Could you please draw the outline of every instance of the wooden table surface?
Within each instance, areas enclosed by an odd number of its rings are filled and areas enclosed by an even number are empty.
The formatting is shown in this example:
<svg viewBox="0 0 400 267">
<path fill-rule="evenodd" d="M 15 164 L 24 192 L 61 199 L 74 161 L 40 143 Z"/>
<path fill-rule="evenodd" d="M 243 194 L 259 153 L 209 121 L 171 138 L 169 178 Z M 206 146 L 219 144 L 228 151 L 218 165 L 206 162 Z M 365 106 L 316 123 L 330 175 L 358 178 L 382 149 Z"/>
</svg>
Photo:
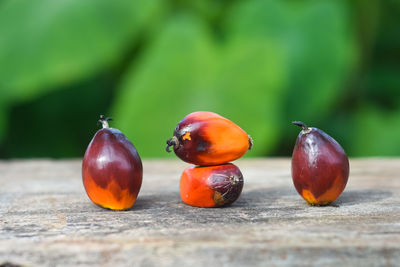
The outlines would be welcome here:
<svg viewBox="0 0 400 267">
<path fill-rule="evenodd" d="M 16 161 L 0 161 L 0 266 L 6 263 L 27 266 L 219 266 L 274 266 L 278 265 L 329 266 L 391 266 L 400 265 L 400 159 L 372 159 L 350 159 L 350 178 L 345 191 L 333 205 L 324 207 L 314 207 L 307 205 L 294 189 L 290 174 L 290 159 L 240 159 L 235 164 L 242 170 L 245 185 L 241 197 L 231 207 L 209 209 L 189 207 L 181 202 L 179 196 L 179 179 L 182 172 L 188 165 L 177 160 L 145 160 L 143 185 L 137 201 L 131 210 L 122 212 L 106 210 L 91 203 L 84 190 L 81 179 L 81 164 L 80 160 L 62 161 L 40 160 Z"/>
</svg>

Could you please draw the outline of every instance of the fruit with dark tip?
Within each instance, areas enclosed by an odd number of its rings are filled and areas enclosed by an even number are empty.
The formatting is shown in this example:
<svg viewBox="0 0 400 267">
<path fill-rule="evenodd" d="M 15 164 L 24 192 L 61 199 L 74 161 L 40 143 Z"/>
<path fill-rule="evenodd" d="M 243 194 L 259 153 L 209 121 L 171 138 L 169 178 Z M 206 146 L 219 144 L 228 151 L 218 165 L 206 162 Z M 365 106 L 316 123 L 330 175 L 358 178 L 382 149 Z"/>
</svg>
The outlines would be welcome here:
<svg viewBox="0 0 400 267">
<path fill-rule="evenodd" d="M 348 158 L 345 152 L 338 142 L 320 129 L 307 127 L 304 123 L 296 121 L 292 123 L 303 128 L 297 138 L 292 157 L 292 176 L 295 187 L 298 193 L 311 205 L 326 205 L 331 203 L 336 200 L 343 191 L 347 183 L 349 174 L 349 163 Z"/>
<path fill-rule="evenodd" d="M 117 129 L 109 128 L 108 123 L 109 118 L 105 118 L 102 114 L 99 121 L 103 125 L 102 129 L 98 130 L 87 148 L 82 165 L 82 178 L 85 189 L 90 199 L 96 204 L 108 209 L 119 210 L 125 210 L 131 208 L 137 198 L 142 182 L 142 164 L 141 159 L 133 144 L 128 140 L 122 132 Z"/>
<path fill-rule="evenodd" d="M 231 121 L 215 113 L 211 112 L 199 111 L 187 115 L 183 120 L 179 122 L 175 129 L 173 137 L 167 140 L 167 151 L 170 152 L 169 147 L 173 147 L 175 154 L 184 161 L 189 163 L 202 166 L 223 164 L 237 159 L 243 156 L 252 146 L 252 140 L 244 130 Z"/>
<path fill-rule="evenodd" d="M 218 166 L 190 167 L 185 169 L 181 177 L 180 186 L 180 194 L 183 202 L 189 205 L 199 207 L 220 207 L 229 205 L 236 201 L 242 192 L 243 184 L 243 177 L 238 167 L 232 164 L 223 164 Z"/>
</svg>

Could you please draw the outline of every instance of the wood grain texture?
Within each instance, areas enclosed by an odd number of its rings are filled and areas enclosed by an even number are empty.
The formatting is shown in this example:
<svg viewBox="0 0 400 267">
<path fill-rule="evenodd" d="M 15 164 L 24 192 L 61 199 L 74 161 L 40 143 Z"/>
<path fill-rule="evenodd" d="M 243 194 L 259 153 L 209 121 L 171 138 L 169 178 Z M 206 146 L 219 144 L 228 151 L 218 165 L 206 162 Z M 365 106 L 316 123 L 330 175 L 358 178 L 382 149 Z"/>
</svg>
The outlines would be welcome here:
<svg viewBox="0 0 400 267">
<path fill-rule="evenodd" d="M 350 159 L 350 175 L 348 185 L 341 197 L 332 206 L 322 207 L 308 206 L 295 190 L 291 180 L 289 159 L 251 159 L 235 161 L 245 177 L 242 196 L 231 207 L 210 209 L 190 207 L 182 203 L 179 196 L 179 179 L 182 171 L 189 165 L 177 160 L 148 160 L 143 162 L 144 172 L 142 188 L 137 201 L 131 210 L 120 212 L 105 210 L 91 203 L 85 193 L 81 178 L 81 162 L 77 160 L 67 161 L 36 160 L 22 161 L 0 161 L 0 265 L 5 262 L 30 266 L 213 266 L 274 266 L 278 265 L 329 266 L 394 266 L 400 263 L 400 159 Z"/>
</svg>

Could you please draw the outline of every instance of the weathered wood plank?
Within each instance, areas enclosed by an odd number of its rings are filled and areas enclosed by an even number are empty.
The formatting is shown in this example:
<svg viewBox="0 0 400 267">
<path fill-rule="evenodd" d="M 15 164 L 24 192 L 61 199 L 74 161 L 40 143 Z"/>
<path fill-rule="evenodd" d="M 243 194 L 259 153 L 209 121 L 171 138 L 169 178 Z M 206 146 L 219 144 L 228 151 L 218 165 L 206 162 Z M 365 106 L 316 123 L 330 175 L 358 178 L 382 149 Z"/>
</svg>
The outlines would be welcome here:
<svg viewBox="0 0 400 267">
<path fill-rule="evenodd" d="M 147 266 L 235 266 L 252 265 L 256 266 L 293 265 L 319 265 L 332 266 L 340 264 L 358 266 L 383 265 L 390 266 L 400 263 L 400 159 L 363 159 L 351 160 L 351 173 L 346 191 L 331 207 L 310 207 L 302 200 L 292 185 L 289 159 L 238 160 L 236 164 L 241 168 L 245 181 L 244 191 L 240 199 L 230 207 L 219 209 L 205 209 L 189 207 L 180 202 L 179 195 L 179 176 L 187 164 L 178 161 L 152 160 L 144 161 L 144 182 L 137 202 L 131 210 L 123 212 L 105 210 L 92 204 L 88 199 L 82 186 L 79 161 L 30 160 L 26 161 L 0 161 L 0 263 L 9 262 L 16 264 L 40 266 L 132 265 Z"/>
</svg>

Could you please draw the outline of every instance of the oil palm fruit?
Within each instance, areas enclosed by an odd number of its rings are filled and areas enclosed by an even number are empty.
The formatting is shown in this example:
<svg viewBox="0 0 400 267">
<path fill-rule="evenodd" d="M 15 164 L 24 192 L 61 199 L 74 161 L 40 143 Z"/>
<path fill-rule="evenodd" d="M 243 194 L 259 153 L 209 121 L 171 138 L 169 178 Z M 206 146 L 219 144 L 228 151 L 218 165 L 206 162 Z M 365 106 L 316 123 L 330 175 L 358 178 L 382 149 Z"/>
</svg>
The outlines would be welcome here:
<svg viewBox="0 0 400 267">
<path fill-rule="evenodd" d="M 90 143 L 83 158 L 82 169 L 82 173 L 83 183 L 88 196 L 94 203 L 105 208 L 116 210 L 125 210 L 131 208 L 137 198 L 141 186 L 143 169 L 141 159 L 137 151 L 133 145 L 119 129 L 109 128 L 108 122 L 111 118 L 106 118 L 101 114 L 99 122 L 104 127 L 97 131 Z"/>
<path fill-rule="evenodd" d="M 237 125 L 231 121 L 213 112 L 199 111 L 187 115 L 184 119 L 179 122 L 174 131 L 173 137 L 167 140 L 167 152 L 170 152 L 171 145 L 175 153 L 182 160 L 189 163 L 202 166 L 223 164 L 237 159 L 243 156 L 252 146 L 252 140 L 248 134 Z"/>
<path fill-rule="evenodd" d="M 343 191 L 347 183 L 349 174 L 349 163 L 348 158 L 345 152 L 338 142 L 320 129 L 307 127 L 304 123 L 297 121 L 292 123 L 303 128 L 297 138 L 292 157 L 292 176 L 295 187 L 298 193 L 311 205 L 326 205 L 336 200 Z"/>
<path fill-rule="evenodd" d="M 190 167 L 185 169 L 181 177 L 180 186 L 180 192 L 182 201 L 189 205 L 199 207 L 219 207 L 229 205 L 236 201 L 240 195 L 243 187 L 243 177 L 238 167 L 233 164 L 221 164 L 223 165 L 211 166 L 206 166 Z"/>
</svg>

